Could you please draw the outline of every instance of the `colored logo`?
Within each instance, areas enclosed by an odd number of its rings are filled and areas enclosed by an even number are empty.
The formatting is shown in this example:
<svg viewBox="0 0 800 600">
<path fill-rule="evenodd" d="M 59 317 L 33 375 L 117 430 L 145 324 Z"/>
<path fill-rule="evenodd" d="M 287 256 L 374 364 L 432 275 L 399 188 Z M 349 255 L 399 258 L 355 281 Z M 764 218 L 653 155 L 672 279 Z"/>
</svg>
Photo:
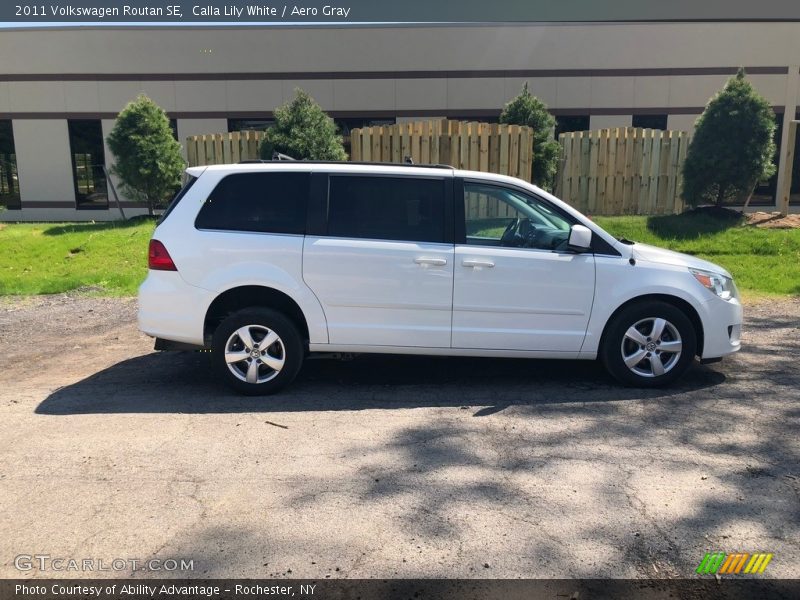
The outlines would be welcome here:
<svg viewBox="0 0 800 600">
<path fill-rule="evenodd" d="M 695 573 L 702 574 L 762 574 L 773 557 L 773 553 L 735 553 L 727 554 L 723 552 L 718 552 L 714 553 L 706 553 L 703 559 L 697 568 Z"/>
</svg>

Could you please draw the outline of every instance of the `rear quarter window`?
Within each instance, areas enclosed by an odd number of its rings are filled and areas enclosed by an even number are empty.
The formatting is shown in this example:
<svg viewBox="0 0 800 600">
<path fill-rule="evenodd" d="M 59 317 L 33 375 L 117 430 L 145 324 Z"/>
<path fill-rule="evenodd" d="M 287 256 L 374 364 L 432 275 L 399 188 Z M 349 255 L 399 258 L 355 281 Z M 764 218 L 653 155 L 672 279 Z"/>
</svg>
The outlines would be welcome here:
<svg viewBox="0 0 800 600">
<path fill-rule="evenodd" d="M 206 200 L 196 218 L 195 225 L 198 229 L 288 234 L 304 234 L 309 193 L 310 173 L 255 173 L 239 173 L 228 175 L 219 182 Z"/>
<path fill-rule="evenodd" d="M 157 225 L 161 224 L 177 206 L 181 200 L 186 194 L 197 180 L 197 178 L 188 174 L 188 178 L 183 186 L 174 197 L 166 209 L 157 221 Z"/>
</svg>

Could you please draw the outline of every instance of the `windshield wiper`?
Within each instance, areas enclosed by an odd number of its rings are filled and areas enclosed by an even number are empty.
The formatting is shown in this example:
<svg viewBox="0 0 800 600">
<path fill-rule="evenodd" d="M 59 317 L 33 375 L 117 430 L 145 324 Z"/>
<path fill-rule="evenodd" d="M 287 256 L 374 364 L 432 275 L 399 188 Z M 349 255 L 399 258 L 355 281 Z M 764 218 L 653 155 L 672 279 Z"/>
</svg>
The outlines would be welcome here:
<svg viewBox="0 0 800 600">
<path fill-rule="evenodd" d="M 623 237 L 617 238 L 619 242 L 620 242 L 627 245 L 633 245 L 637 242 L 635 242 Z"/>
</svg>

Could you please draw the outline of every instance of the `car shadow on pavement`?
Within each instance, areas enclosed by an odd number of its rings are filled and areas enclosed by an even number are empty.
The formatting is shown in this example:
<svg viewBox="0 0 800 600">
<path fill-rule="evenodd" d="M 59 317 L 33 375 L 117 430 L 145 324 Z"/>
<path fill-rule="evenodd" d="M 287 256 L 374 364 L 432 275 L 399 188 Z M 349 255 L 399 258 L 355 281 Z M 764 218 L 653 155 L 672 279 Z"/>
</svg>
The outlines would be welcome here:
<svg viewBox="0 0 800 600">
<path fill-rule="evenodd" d="M 122 361 L 73 384 L 57 389 L 38 405 L 35 413 L 53 415 L 120 413 L 197 413 L 338 411 L 451 406 L 468 408 L 477 407 L 474 417 L 488 416 L 511 406 L 529 406 L 578 402 L 583 403 L 665 398 L 716 387 L 727 378 L 722 372 L 696 363 L 675 386 L 664 389 L 640 389 L 623 387 L 612 380 L 597 361 L 583 361 L 464 358 L 381 355 L 364 355 L 348 361 L 322 359 L 308 360 L 293 384 L 277 395 L 265 397 L 243 397 L 229 390 L 213 375 L 208 353 L 153 353 Z"/>
</svg>

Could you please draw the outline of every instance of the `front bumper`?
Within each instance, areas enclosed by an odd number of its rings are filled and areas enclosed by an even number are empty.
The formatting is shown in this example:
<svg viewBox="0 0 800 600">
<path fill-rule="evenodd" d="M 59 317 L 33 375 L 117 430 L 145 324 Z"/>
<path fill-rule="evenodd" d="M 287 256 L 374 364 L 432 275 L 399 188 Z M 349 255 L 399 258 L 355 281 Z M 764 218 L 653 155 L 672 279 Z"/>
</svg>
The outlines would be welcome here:
<svg viewBox="0 0 800 600">
<path fill-rule="evenodd" d="M 741 347 L 741 333 L 743 318 L 743 309 L 738 299 L 728 301 L 715 297 L 703 303 L 699 312 L 703 327 L 703 350 L 701 358 L 703 361 L 722 357 L 739 351 Z"/>
</svg>

